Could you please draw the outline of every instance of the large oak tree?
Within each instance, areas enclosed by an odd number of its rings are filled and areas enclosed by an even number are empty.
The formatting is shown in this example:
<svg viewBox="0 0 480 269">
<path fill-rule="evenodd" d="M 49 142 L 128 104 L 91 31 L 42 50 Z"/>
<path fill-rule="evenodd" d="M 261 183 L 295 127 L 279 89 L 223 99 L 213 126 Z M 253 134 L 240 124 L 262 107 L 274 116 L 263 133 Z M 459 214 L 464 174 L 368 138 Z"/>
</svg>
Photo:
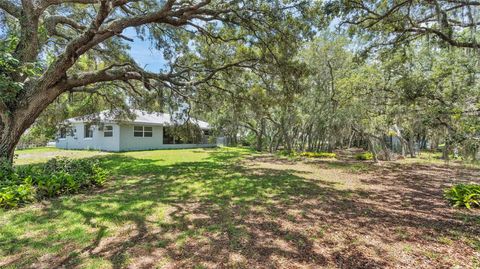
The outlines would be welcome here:
<svg viewBox="0 0 480 269">
<path fill-rule="evenodd" d="M 250 66 L 261 57 L 261 53 L 232 53 L 217 61 L 200 57 L 190 51 L 195 50 L 194 38 L 202 37 L 212 42 L 241 42 L 243 47 L 270 46 L 261 40 L 265 34 L 281 34 L 280 25 L 302 15 L 303 1 L 201 0 L 23 0 L 0 0 L 0 14 L 2 30 L 0 66 L 0 155 L 11 160 L 14 149 L 20 137 L 48 106 L 62 94 L 68 92 L 96 92 L 106 82 L 118 83 L 135 93 L 139 82 L 144 88 L 161 91 L 167 89 L 182 95 L 214 77 L 218 73 L 230 68 Z M 133 40 L 122 34 L 124 30 L 133 26 L 141 37 L 150 39 L 157 48 L 163 51 L 166 59 L 166 69 L 159 72 L 147 72 L 128 56 L 128 42 Z M 192 61 L 188 60 L 184 55 L 191 55 Z M 91 64 L 78 64 L 83 61 Z"/>
</svg>

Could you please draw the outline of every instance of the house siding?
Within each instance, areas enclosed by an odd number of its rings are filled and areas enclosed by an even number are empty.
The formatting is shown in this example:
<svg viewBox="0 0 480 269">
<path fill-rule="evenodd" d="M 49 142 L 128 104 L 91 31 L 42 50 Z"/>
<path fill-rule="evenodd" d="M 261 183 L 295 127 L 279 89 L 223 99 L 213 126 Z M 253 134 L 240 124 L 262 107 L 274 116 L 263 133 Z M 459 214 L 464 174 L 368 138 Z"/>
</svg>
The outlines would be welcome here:
<svg viewBox="0 0 480 269">
<path fill-rule="evenodd" d="M 140 150 L 159 149 L 163 144 L 163 127 L 159 125 L 137 124 L 120 124 L 120 151 Z M 134 126 L 151 126 L 153 131 L 152 133 L 152 137 L 134 137 Z"/>
<path fill-rule="evenodd" d="M 93 125 L 93 134 L 92 138 L 85 138 L 85 131 L 84 129 L 85 123 L 76 123 L 71 125 L 71 127 L 74 131 L 74 137 L 67 134 L 66 138 L 58 138 L 56 142 L 56 148 L 71 149 L 101 150 L 106 151 L 119 151 L 120 127 L 118 124 L 104 124 L 107 125 L 111 125 L 113 128 L 113 137 L 104 137 L 103 131 L 99 130 L 98 126 Z"/>
<path fill-rule="evenodd" d="M 195 148 L 216 147 L 216 144 L 163 144 L 163 126 L 159 125 L 137 124 L 121 124 L 120 127 L 120 151 L 142 150 L 163 149 L 174 149 L 191 148 Z M 152 137 L 134 137 L 134 126 L 152 126 L 153 130 Z"/>
<path fill-rule="evenodd" d="M 56 142 L 56 147 L 64 149 L 78 149 L 93 150 L 112 151 L 116 152 L 121 151 L 142 150 L 163 149 L 201 148 L 210 147 L 216 147 L 216 144 L 163 144 L 163 126 L 159 125 L 145 124 L 135 124 L 123 123 L 119 124 L 113 123 L 106 123 L 105 125 L 113 125 L 113 137 L 104 137 L 103 131 L 99 130 L 98 126 L 93 125 L 93 138 L 85 138 L 84 128 L 85 123 L 75 123 L 70 126 L 75 130 L 74 136 L 68 136 L 65 138 L 58 138 Z M 152 137 L 134 137 L 134 126 L 151 126 L 153 130 Z"/>
</svg>

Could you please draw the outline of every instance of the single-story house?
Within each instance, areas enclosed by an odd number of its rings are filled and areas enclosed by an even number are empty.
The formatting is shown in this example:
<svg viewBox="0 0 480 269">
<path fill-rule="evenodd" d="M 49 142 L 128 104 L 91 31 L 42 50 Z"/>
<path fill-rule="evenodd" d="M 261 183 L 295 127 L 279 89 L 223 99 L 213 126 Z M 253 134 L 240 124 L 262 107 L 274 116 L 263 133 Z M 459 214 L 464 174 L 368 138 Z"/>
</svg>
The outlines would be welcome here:
<svg viewBox="0 0 480 269">
<path fill-rule="evenodd" d="M 184 148 L 216 147 L 216 139 L 210 135 L 210 125 L 206 122 L 190 118 L 190 122 L 201 130 L 201 134 L 193 141 L 182 141 L 179 137 L 175 137 L 168 129 L 173 127 L 174 123 L 170 114 L 162 113 L 150 113 L 139 110 L 132 110 L 133 117 L 116 116 L 110 111 L 104 111 L 97 114 L 68 119 L 59 129 L 56 141 L 56 147 L 64 149 L 87 149 L 107 151 L 121 151 L 140 150 L 161 149 Z"/>
</svg>

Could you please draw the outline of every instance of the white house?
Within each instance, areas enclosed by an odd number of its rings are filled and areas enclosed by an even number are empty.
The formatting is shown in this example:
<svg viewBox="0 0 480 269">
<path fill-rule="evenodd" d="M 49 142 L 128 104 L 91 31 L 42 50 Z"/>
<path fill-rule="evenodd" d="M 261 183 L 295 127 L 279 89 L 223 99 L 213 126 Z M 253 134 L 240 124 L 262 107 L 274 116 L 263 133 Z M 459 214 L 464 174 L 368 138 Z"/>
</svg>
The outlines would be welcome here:
<svg viewBox="0 0 480 269">
<path fill-rule="evenodd" d="M 184 148 L 216 147 L 216 139 L 210 136 L 210 128 L 209 123 L 191 118 L 191 122 L 198 126 L 202 132 L 201 137 L 195 141 L 179 141 L 179 139 L 169 134 L 167 129 L 172 127 L 173 123 L 170 115 L 165 113 L 150 113 L 139 110 L 132 110 L 135 119 L 133 120 L 126 117 L 117 117 L 108 111 L 101 112 L 97 115 L 92 115 L 81 117 L 68 119 L 63 127 L 60 128 L 56 142 L 56 147 L 64 149 L 90 149 L 106 151 L 121 151 L 140 150 L 161 149 Z"/>
</svg>

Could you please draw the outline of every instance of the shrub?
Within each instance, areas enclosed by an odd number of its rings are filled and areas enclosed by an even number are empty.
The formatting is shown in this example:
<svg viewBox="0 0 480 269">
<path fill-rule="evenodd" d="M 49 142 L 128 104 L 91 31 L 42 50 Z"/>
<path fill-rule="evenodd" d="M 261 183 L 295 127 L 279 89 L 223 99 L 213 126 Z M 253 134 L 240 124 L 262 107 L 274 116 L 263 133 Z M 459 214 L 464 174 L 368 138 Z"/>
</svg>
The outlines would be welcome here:
<svg viewBox="0 0 480 269">
<path fill-rule="evenodd" d="M 20 184 L 16 184 L 2 185 L 0 188 L 0 207 L 6 207 L 10 208 L 12 207 L 16 207 L 21 204 L 35 200 L 35 189 L 32 184 L 30 177 L 24 179 L 24 182 Z"/>
<path fill-rule="evenodd" d="M 294 151 L 283 150 L 279 150 L 278 152 L 277 150 L 277 155 L 284 157 L 294 157 L 296 156 L 296 152 Z"/>
<path fill-rule="evenodd" d="M 304 157 L 311 158 L 336 158 L 336 154 L 335 153 L 323 152 L 302 152 L 300 155 Z"/>
<path fill-rule="evenodd" d="M 4 158 L 0 158 L 0 179 L 2 182 L 6 181 L 10 181 L 15 175 L 15 171 L 10 161 Z"/>
<path fill-rule="evenodd" d="M 0 189 L 0 207 L 11 208 L 36 200 L 67 194 L 76 193 L 80 190 L 103 185 L 107 179 L 106 171 L 98 166 L 98 161 L 94 160 L 80 160 L 61 158 L 55 158 L 40 166 L 26 166 L 15 168 L 8 168 L 8 165 L 2 166 L 0 170 L 2 174 Z"/>
<path fill-rule="evenodd" d="M 453 206 L 458 207 L 465 207 L 469 209 L 473 207 L 480 207 L 480 184 L 457 184 L 445 190 L 445 196 Z"/>
<path fill-rule="evenodd" d="M 373 158 L 373 154 L 370 152 L 362 152 L 364 153 L 360 153 L 355 155 L 355 159 L 360 160 L 372 160 Z"/>
</svg>

